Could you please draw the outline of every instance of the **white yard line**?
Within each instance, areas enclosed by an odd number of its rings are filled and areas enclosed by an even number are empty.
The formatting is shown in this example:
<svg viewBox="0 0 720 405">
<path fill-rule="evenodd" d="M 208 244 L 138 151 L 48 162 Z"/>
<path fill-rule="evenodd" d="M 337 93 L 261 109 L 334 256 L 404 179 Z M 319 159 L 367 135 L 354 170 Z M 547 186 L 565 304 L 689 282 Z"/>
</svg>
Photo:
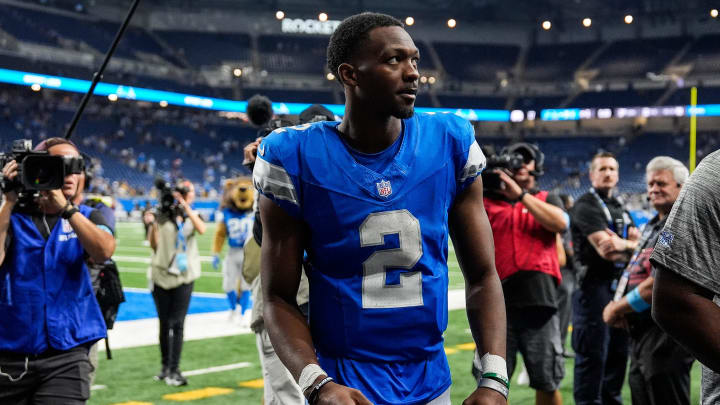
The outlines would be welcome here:
<svg viewBox="0 0 720 405">
<path fill-rule="evenodd" d="M 197 292 L 193 292 L 192 295 L 197 296 L 215 298 L 220 298 L 225 299 L 226 295 L 222 293 L 217 293 Z M 137 292 L 150 294 L 151 292 L 148 288 L 123 287 L 123 291 Z"/>
<path fill-rule="evenodd" d="M 147 272 L 147 268 L 133 268 L 123 267 L 120 261 L 118 264 L 120 268 L 120 273 L 129 273 L 146 274 Z M 202 272 L 202 277 L 213 277 L 218 278 L 222 277 L 222 274 L 218 272 Z"/>
<path fill-rule="evenodd" d="M 237 363 L 220 366 L 211 367 L 202 369 L 187 371 L 188 372 L 183 371 L 182 374 L 185 376 L 192 376 L 208 374 L 218 372 L 233 370 L 242 368 L 246 368 L 252 366 L 252 363 L 246 362 Z"/>
<path fill-rule="evenodd" d="M 145 263 L 149 264 L 151 259 L 147 257 L 127 256 L 123 255 L 115 255 L 111 258 L 116 261 L 134 262 L 139 263 Z M 214 256 L 200 256 L 200 260 L 204 262 L 212 262 Z"/>
</svg>

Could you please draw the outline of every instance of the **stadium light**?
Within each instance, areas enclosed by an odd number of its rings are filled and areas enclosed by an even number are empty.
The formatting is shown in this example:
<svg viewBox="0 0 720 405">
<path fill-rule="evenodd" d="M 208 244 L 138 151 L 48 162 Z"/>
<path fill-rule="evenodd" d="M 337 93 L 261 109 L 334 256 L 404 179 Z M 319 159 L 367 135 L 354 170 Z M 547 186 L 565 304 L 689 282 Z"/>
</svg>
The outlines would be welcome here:
<svg viewBox="0 0 720 405">
<path fill-rule="evenodd" d="M 542 22 L 542 28 L 545 30 L 550 30 L 552 27 L 552 23 L 548 20 L 546 20 Z"/>
<path fill-rule="evenodd" d="M 321 12 L 318 16 L 318 20 L 324 22 L 328 20 L 328 16 L 325 12 Z"/>
<path fill-rule="evenodd" d="M 425 76 L 421 76 L 420 81 L 422 83 L 427 83 L 428 78 Z"/>
<path fill-rule="evenodd" d="M 710 11 L 710 16 L 713 18 L 717 18 L 718 16 L 718 9 L 713 9 L 711 10 Z"/>
<path fill-rule="evenodd" d="M 168 102 L 164 100 L 163 100 L 159 102 L 160 107 L 164 108 L 168 106 Z"/>
<path fill-rule="evenodd" d="M 118 98 L 117 94 L 112 93 L 114 94 L 108 94 L 108 99 L 113 102 L 117 101 L 118 99 Z"/>
<path fill-rule="evenodd" d="M 447 26 L 452 29 L 453 28 L 455 28 L 457 24 L 457 22 L 456 20 L 451 18 L 447 22 Z"/>
<path fill-rule="evenodd" d="M 41 90 L 42 88 L 40 84 L 36 83 L 35 83 L 30 86 L 33 91 L 37 92 Z"/>
<path fill-rule="evenodd" d="M 242 76 L 242 69 L 238 68 L 235 68 L 233 71 L 233 75 L 236 77 L 238 77 Z"/>
<path fill-rule="evenodd" d="M 428 79 L 428 83 L 430 84 L 434 84 L 436 82 L 436 78 L 432 76 L 431 75 Z"/>
<path fill-rule="evenodd" d="M 587 18 L 587 17 L 582 20 L 582 25 L 587 28 L 588 28 L 592 25 L 592 21 L 591 18 Z"/>
<path fill-rule="evenodd" d="M 410 16 L 408 16 L 407 18 L 406 16 L 405 23 L 406 25 L 411 26 L 414 24 L 414 18 Z"/>
<path fill-rule="evenodd" d="M 330 81 L 334 80 L 335 78 L 334 74 L 330 72 L 328 72 L 326 76 L 327 80 Z"/>
<path fill-rule="evenodd" d="M 633 16 L 629 14 L 624 17 L 624 22 L 627 24 L 631 24 L 634 20 Z"/>
<path fill-rule="evenodd" d="M 282 10 L 278 10 L 275 15 L 276 19 L 281 20 L 285 18 L 285 14 Z"/>
</svg>

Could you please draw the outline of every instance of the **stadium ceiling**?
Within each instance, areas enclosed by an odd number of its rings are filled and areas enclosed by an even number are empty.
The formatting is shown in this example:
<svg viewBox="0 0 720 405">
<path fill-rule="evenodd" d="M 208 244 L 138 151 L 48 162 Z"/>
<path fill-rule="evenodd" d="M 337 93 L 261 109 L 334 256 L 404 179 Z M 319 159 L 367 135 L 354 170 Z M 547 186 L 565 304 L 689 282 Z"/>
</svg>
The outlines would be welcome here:
<svg viewBox="0 0 720 405">
<path fill-rule="evenodd" d="M 685 21 L 690 22 L 709 18 L 709 10 L 718 6 L 715 0 L 511 0 L 395 0 L 391 2 L 384 0 L 151 0 L 143 3 L 143 8 L 161 9 L 172 8 L 187 10 L 245 10 L 256 12 L 283 10 L 287 13 L 310 17 L 320 11 L 324 11 L 337 18 L 368 10 L 388 13 L 400 17 L 409 15 L 426 19 L 456 17 L 471 21 L 527 23 L 535 24 L 539 21 L 549 19 L 557 23 L 589 17 L 598 22 L 606 21 L 616 21 L 628 13 L 654 23 Z M 131 0 L 41 0 L 45 3 L 82 2 L 88 6 L 108 4 L 116 6 L 129 5 Z"/>
</svg>

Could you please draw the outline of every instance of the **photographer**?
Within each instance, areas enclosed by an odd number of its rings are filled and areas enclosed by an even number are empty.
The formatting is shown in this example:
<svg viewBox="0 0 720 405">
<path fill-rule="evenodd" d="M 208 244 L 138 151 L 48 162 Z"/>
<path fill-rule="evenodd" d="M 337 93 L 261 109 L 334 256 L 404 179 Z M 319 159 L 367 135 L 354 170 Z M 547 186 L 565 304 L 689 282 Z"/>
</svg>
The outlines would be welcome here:
<svg viewBox="0 0 720 405">
<path fill-rule="evenodd" d="M 172 386 L 186 385 L 187 381 L 180 372 L 179 365 L 183 342 L 183 328 L 195 280 L 201 275 L 201 266 L 196 235 L 205 233 L 206 226 L 202 219 L 190 207 L 195 198 L 194 185 L 186 179 L 173 189 L 164 184 L 161 190 L 160 207 L 148 231 L 148 239 L 153 250 L 151 261 L 151 270 L 152 292 L 160 324 L 159 340 L 162 360 L 162 370 L 154 379 Z"/>
<path fill-rule="evenodd" d="M 559 264 L 559 234 L 566 230 L 569 221 L 558 196 L 536 188 L 536 176 L 542 175 L 544 155 L 536 146 L 525 143 L 515 143 L 503 150 L 499 156 L 488 158 L 488 173 L 484 173 L 483 182 L 491 187 L 485 194 L 484 203 L 493 232 L 496 266 L 503 288 L 507 313 L 507 359 L 508 375 L 512 376 L 516 362 L 516 355 L 519 350 L 523 355 L 532 388 L 536 390 L 536 404 L 562 404 L 562 399 L 558 387 L 564 375 L 564 362 L 560 338 L 556 291 L 561 279 Z M 492 169 L 494 160 L 507 163 L 499 166 Z"/>
<path fill-rule="evenodd" d="M 50 156 L 64 156 L 64 180 L 61 189 L 42 191 L 35 200 L 26 188 L 16 186 L 19 165 L 14 159 L 3 167 L 4 189 L 4 200 L 0 210 L 0 326 L 0 404 L 48 403 L 84 404 L 90 395 L 89 374 L 92 368 L 88 358 L 88 350 L 92 344 L 106 335 L 105 323 L 92 291 L 89 273 L 85 263 L 88 258 L 100 263 L 110 258 L 115 248 L 115 242 L 104 219 L 99 212 L 84 205 L 74 206 L 72 202 L 79 192 L 81 158 L 76 146 L 64 138 L 51 138 L 37 146 L 36 151 L 47 151 Z"/>
</svg>

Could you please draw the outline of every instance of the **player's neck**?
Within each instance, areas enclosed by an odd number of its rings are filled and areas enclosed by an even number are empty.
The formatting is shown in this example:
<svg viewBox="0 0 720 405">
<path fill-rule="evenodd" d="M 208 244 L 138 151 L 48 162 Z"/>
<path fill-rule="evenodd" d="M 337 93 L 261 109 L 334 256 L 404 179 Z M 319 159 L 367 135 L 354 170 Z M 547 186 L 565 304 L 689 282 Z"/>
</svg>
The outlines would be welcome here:
<svg viewBox="0 0 720 405">
<path fill-rule="evenodd" d="M 372 116 L 350 112 L 353 109 L 347 109 L 342 122 L 337 128 L 348 145 L 359 152 L 371 154 L 381 152 L 391 146 L 397 139 L 402 129 L 402 121 L 396 117 L 390 116 L 384 119 L 380 119 L 376 116 Z"/>
</svg>

